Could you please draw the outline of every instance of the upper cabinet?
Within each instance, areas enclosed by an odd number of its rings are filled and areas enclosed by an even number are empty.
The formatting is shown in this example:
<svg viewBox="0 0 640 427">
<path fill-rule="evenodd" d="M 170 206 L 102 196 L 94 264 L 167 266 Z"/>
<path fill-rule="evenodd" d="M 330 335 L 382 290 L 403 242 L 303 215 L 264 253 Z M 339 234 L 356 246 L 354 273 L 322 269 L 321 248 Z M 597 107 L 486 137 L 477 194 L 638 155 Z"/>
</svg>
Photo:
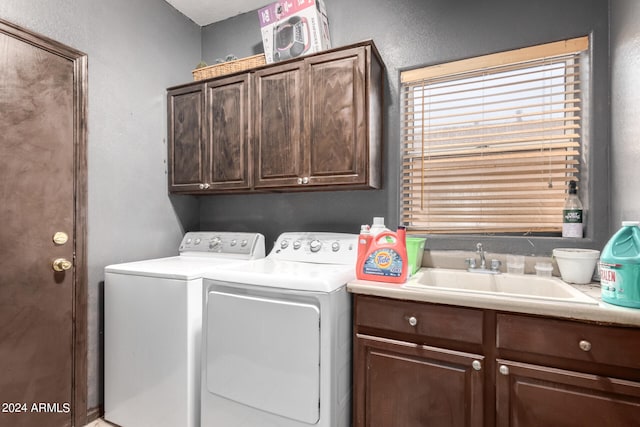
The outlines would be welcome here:
<svg viewBox="0 0 640 427">
<path fill-rule="evenodd" d="M 256 187 L 284 187 L 298 185 L 297 180 L 302 178 L 305 170 L 303 160 L 305 131 L 304 86 L 304 62 L 299 61 L 264 69 L 255 73 L 253 99 L 253 140 Z"/>
<path fill-rule="evenodd" d="M 191 192 L 201 189 L 205 180 L 204 175 L 205 146 L 204 141 L 205 122 L 204 113 L 204 84 L 199 84 L 168 92 L 168 134 L 169 138 L 168 151 L 168 178 L 170 191 Z"/>
<path fill-rule="evenodd" d="M 206 84 L 206 105 L 207 129 L 205 133 L 207 140 L 206 180 L 205 185 L 209 184 L 208 189 L 214 190 L 237 189 L 249 189 L 251 185 L 251 168 L 249 162 L 249 89 L 249 75 L 244 74 L 233 77 L 212 81 Z"/>
<path fill-rule="evenodd" d="M 169 190 L 173 192 L 198 193 L 205 191 L 236 190 L 248 190 L 251 185 L 251 169 L 249 163 L 249 76 L 245 74 L 168 91 L 168 162 Z"/>
<path fill-rule="evenodd" d="M 381 172 L 382 114 L 384 65 L 371 41 L 347 47 L 275 64 L 227 77 L 170 89 L 168 93 L 169 121 L 169 191 L 196 194 L 236 191 L 289 191 L 319 189 L 356 189 L 379 188 Z M 200 93 L 200 104 L 194 99 L 180 100 L 186 94 Z M 184 118 L 187 107 L 182 104 L 189 105 L 194 117 Z M 200 172 L 181 170 L 185 167 L 199 168 Z M 188 151 L 198 152 L 188 161 Z"/>
</svg>

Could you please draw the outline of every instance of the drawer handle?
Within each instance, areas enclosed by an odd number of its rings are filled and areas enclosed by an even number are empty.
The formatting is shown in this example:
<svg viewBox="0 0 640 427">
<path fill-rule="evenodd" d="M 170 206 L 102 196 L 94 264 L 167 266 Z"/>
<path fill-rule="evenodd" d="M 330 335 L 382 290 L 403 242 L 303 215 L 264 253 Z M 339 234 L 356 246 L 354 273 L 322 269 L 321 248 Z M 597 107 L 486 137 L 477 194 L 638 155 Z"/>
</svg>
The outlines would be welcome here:
<svg viewBox="0 0 640 427">
<path fill-rule="evenodd" d="M 579 345 L 580 349 L 586 352 L 590 351 L 592 347 L 592 345 L 589 341 L 585 340 L 581 340 L 579 343 Z"/>
<path fill-rule="evenodd" d="M 477 371 L 480 371 L 482 369 L 482 365 L 480 361 L 476 360 L 475 359 L 472 363 L 472 368 Z"/>
<path fill-rule="evenodd" d="M 509 375 L 509 368 L 505 365 L 501 365 L 499 368 L 499 372 L 503 375 Z"/>
<path fill-rule="evenodd" d="M 413 316 L 412 316 L 408 318 L 408 323 L 412 326 L 416 326 L 418 322 L 417 318 Z"/>
</svg>

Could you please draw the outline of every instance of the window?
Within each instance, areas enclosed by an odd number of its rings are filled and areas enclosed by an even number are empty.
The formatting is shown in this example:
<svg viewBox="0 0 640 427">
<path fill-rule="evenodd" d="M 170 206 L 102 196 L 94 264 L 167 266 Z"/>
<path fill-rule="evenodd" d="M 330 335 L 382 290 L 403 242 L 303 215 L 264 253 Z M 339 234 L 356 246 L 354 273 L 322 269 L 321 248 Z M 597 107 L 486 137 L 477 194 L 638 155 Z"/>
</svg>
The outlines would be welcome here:
<svg viewBox="0 0 640 427">
<path fill-rule="evenodd" d="M 560 233 L 562 226 L 562 210 L 569 180 L 580 180 L 582 89 L 585 85 L 581 66 L 587 61 L 588 37 L 578 38 L 401 72 L 403 160 L 402 169 L 402 221 L 409 229 L 431 233 Z"/>
</svg>

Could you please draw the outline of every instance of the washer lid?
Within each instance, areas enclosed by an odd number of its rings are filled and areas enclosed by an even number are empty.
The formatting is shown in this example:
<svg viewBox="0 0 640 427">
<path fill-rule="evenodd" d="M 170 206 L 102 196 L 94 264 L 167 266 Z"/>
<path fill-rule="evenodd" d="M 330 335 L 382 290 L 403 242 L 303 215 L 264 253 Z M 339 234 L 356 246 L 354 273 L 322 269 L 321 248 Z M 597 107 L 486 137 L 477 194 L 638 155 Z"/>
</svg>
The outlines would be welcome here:
<svg viewBox="0 0 640 427">
<path fill-rule="evenodd" d="M 287 261 L 265 258 L 263 259 L 247 261 L 241 264 L 226 265 L 207 272 L 203 277 L 207 279 L 234 283 L 285 289 L 321 292 L 331 292 L 340 288 L 350 281 L 355 280 L 355 265 L 317 264 L 293 261 Z"/>
<path fill-rule="evenodd" d="M 105 273 L 121 274 L 138 276 L 157 277 L 167 278 L 181 280 L 190 280 L 200 278 L 207 272 L 213 269 L 223 266 L 229 266 L 235 264 L 247 262 L 241 260 L 225 258 L 182 256 L 176 256 L 174 257 L 162 258 L 110 265 L 105 268 Z"/>
</svg>

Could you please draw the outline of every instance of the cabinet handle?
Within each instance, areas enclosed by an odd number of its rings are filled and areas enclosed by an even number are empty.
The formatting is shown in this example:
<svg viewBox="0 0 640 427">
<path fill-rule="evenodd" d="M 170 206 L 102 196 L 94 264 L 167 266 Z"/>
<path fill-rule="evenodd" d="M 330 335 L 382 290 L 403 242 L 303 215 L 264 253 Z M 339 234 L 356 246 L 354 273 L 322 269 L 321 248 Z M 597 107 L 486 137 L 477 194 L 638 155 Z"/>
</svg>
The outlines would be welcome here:
<svg viewBox="0 0 640 427">
<path fill-rule="evenodd" d="M 199 189 L 201 189 L 201 190 L 205 188 L 204 186 L 205 185 L 201 183 L 200 185 L 199 183 Z"/>
<path fill-rule="evenodd" d="M 476 360 L 475 359 L 472 363 L 472 368 L 477 371 L 480 371 L 482 369 L 482 365 L 480 361 Z"/>
<path fill-rule="evenodd" d="M 416 326 L 418 322 L 417 318 L 413 316 L 412 316 L 407 319 L 409 324 L 412 326 Z"/>
<path fill-rule="evenodd" d="M 302 178 L 299 177 L 297 180 L 298 185 L 299 184 L 302 184 L 303 182 Z"/>
<path fill-rule="evenodd" d="M 592 347 L 592 345 L 589 341 L 585 340 L 581 340 L 579 343 L 579 345 L 580 349 L 586 352 L 590 351 Z"/>
<path fill-rule="evenodd" d="M 309 179 L 308 177 L 304 177 L 302 180 L 303 185 L 304 184 L 308 184 L 309 183 Z"/>
<path fill-rule="evenodd" d="M 509 375 L 509 368 L 505 365 L 501 365 L 499 368 L 499 372 L 503 375 Z"/>
<path fill-rule="evenodd" d="M 204 189 L 208 189 L 210 188 L 210 184 L 206 183 L 204 185 Z"/>
</svg>

